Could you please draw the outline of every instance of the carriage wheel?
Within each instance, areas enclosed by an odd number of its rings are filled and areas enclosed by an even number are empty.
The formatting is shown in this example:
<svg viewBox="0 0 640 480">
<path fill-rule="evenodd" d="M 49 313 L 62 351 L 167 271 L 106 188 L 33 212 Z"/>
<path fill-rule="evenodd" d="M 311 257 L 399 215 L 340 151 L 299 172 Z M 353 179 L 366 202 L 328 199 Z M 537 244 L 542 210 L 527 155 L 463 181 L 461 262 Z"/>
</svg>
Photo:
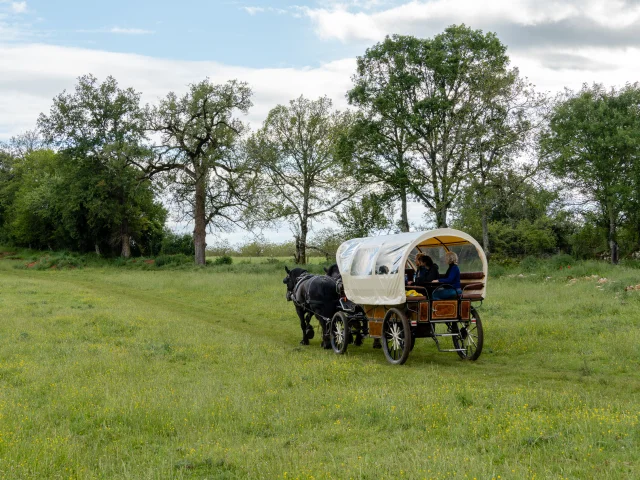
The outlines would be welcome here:
<svg viewBox="0 0 640 480">
<path fill-rule="evenodd" d="M 330 326 L 330 337 L 331 345 L 335 353 L 340 354 L 344 354 L 347 349 L 349 341 L 348 335 L 349 327 L 349 321 L 347 315 L 343 312 L 337 312 L 332 318 Z"/>
<path fill-rule="evenodd" d="M 478 359 L 482 351 L 483 343 L 483 329 L 480 317 L 475 308 L 471 307 L 471 319 L 466 321 L 461 321 L 453 324 L 458 330 L 459 336 L 452 337 L 455 349 L 465 349 L 462 351 L 457 351 L 458 355 L 463 359 L 473 361 Z"/>
<path fill-rule="evenodd" d="M 405 363 L 409 355 L 411 349 L 412 337 L 409 320 L 401 311 L 395 308 L 391 308 L 387 312 L 384 318 L 382 328 L 382 344 L 383 350 L 387 359 L 390 363 L 400 365 Z"/>
</svg>

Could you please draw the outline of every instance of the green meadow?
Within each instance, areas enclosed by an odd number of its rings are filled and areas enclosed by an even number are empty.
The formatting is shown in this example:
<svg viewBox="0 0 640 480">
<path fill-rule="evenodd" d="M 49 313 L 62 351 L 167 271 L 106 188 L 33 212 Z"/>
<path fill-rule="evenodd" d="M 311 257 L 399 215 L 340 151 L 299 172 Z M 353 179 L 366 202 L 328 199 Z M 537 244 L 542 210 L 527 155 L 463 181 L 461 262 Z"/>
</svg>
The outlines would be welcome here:
<svg viewBox="0 0 640 480">
<path fill-rule="evenodd" d="M 300 346 L 301 331 L 292 305 L 285 301 L 282 264 L 273 263 L 165 270 L 148 265 L 139 269 L 97 264 L 75 269 L 26 269 L 24 260 L 0 259 L 0 477 L 8 479 L 176 479 L 187 478 L 230 479 L 447 479 L 640 479 L 640 291 L 625 291 L 625 286 L 640 284 L 640 269 L 589 262 L 561 268 L 550 263 L 521 270 L 490 269 L 487 300 L 479 309 L 485 328 L 485 347 L 477 363 L 463 362 L 453 353 L 438 353 L 431 339 L 419 339 L 405 366 L 390 366 L 369 338 L 362 347 L 351 346 L 344 357 L 320 349 L 318 336 L 306 347 Z"/>
</svg>

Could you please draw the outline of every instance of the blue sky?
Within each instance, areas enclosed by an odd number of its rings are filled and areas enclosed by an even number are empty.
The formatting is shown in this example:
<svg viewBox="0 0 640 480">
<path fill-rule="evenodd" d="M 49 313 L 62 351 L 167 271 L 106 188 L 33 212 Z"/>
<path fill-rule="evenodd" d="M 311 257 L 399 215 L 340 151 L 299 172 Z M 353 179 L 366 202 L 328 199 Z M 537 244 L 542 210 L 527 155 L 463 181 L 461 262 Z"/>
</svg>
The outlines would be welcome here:
<svg viewBox="0 0 640 480">
<path fill-rule="evenodd" d="M 141 0 L 130 1 L 118 0 L 103 2 L 72 0 L 31 0 L 27 2 L 12 2 L 19 4 L 26 3 L 27 9 L 14 21 L 27 27 L 19 41 L 36 41 L 71 47 L 78 47 L 193 61 L 213 60 L 224 63 L 237 64 L 253 67 L 273 67 L 314 65 L 357 53 L 355 49 L 335 40 L 320 40 L 313 30 L 311 20 L 302 13 L 304 8 L 312 8 L 319 3 L 290 0 L 271 1 L 255 0 L 250 2 L 185 0 L 180 2 Z"/>
<path fill-rule="evenodd" d="M 180 94 L 189 84 L 207 77 L 218 83 L 234 78 L 248 82 L 254 91 L 253 107 L 244 119 L 254 129 L 259 127 L 270 109 L 302 94 L 313 99 L 326 94 L 338 109 L 348 108 L 345 99 L 355 68 L 355 58 L 386 35 L 397 33 L 430 38 L 450 25 L 464 23 L 473 28 L 494 32 L 507 45 L 512 64 L 540 90 L 555 94 L 566 87 L 576 90 L 584 83 L 599 82 L 612 87 L 640 80 L 640 0 L 209 0 L 128 0 L 0 0 L 0 142 L 34 127 L 39 113 L 49 110 L 52 98 L 65 89 L 72 89 L 79 75 L 91 73 L 100 79 L 112 74 L 122 86 L 130 86 L 143 93 L 143 101 L 152 104 L 172 90 Z M 269 239 L 282 240 L 292 236 L 286 226 L 279 232 L 268 232 Z M 414 205 L 409 212 L 414 225 L 423 222 L 422 210 Z M 234 241 L 242 240 L 246 234 L 237 233 L 227 237 Z"/>
</svg>

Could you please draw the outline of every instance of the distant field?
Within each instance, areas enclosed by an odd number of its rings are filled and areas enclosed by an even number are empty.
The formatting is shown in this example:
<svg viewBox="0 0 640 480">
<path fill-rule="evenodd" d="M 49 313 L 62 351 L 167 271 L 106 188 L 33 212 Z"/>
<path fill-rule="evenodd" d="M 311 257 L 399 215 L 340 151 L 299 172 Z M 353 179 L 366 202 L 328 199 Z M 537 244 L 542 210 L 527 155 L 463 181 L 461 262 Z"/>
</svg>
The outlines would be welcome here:
<svg viewBox="0 0 640 480">
<path fill-rule="evenodd" d="M 234 263 L 240 263 L 238 264 L 247 263 L 255 264 L 268 263 L 274 261 L 274 259 L 279 261 L 293 265 L 294 261 L 292 255 L 287 257 L 232 257 Z M 326 257 L 309 257 L 309 264 L 322 264 L 327 263 Z M 207 256 L 207 260 L 208 259 L 216 260 L 217 256 Z M 331 261 L 335 262 L 335 259 L 330 259 L 330 263 Z"/>
<path fill-rule="evenodd" d="M 387 365 L 382 351 L 371 348 L 371 339 L 342 356 L 320 349 L 317 336 L 308 347 L 299 346 L 300 330 L 292 305 L 285 301 L 280 265 L 256 265 L 246 272 L 214 267 L 203 270 L 129 270 L 112 267 L 40 271 L 13 268 L 21 262 L 3 259 L 0 268 L 0 479 L 76 478 L 133 479 L 195 478 L 406 479 L 640 478 L 640 291 L 624 292 L 624 286 L 640 284 L 640 270 L 593 263 L 572 265 L 571 271 L 550 269 L 533 274 L 516 272 L 489 280 L 487 301 L 479 310 L 485 323 L 485 351 L 477 363 L 462 362 L 455 354 L 438 353 L 431 339 L 420 339 L 404 367 Z"/>
</svg>

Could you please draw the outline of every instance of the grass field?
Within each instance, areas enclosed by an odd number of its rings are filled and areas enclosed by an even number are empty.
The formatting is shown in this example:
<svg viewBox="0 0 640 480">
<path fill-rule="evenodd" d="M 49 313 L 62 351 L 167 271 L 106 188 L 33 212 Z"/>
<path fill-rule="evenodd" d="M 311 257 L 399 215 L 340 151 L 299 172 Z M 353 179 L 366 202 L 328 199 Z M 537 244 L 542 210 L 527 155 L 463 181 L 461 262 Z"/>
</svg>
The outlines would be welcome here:
<svg viewBox="0 0 640 480">
<path fill-rule="evenodd" d="M 280 262 L 289 264 L 289 265 L 293 264 L 293 256 L 285 257 L 266 257 L 233 257 L 233 264 L 256 264 L 273 263 L 275 259 Z M 308 259 L 309 263 L 314 265 L 327 263 L 325 257 L 309 257 Z M 207 256 L 207 260 L 208 259 L 214 260 L 219 257 L 213 256 Z"/>
<path fill-rule="evenodd" d="M 382 351 L 371 348 L 371 339 L 342 356 L 320 349 L 318 337 L 307 347 L 299 346 L 300 330 L 292 305 L 285 302 L 281 266 L 269 264 L 172 271 L 129 270 L 106 266 L 69 270 L 15 269 L 21 261 L 0 260 L 0 478 L 14 479 L 73 478 L 138 479 L 191 478 L 411 479 L 640 478 L 640 291 L 625 292 L 623 286 L 640 283 L 640 270 L 590 263 L 573 266 L 570 273 L 550 267 L 520 277 L 517 272 L 489 280 L 487 301 L 479 310 L 485 325 L 485 351 L 476 363 L 463 362 L 454 354 L 438 353 L 431 339 L 420 339 L 404 367 L 387 365 Z"/>
</svg>

